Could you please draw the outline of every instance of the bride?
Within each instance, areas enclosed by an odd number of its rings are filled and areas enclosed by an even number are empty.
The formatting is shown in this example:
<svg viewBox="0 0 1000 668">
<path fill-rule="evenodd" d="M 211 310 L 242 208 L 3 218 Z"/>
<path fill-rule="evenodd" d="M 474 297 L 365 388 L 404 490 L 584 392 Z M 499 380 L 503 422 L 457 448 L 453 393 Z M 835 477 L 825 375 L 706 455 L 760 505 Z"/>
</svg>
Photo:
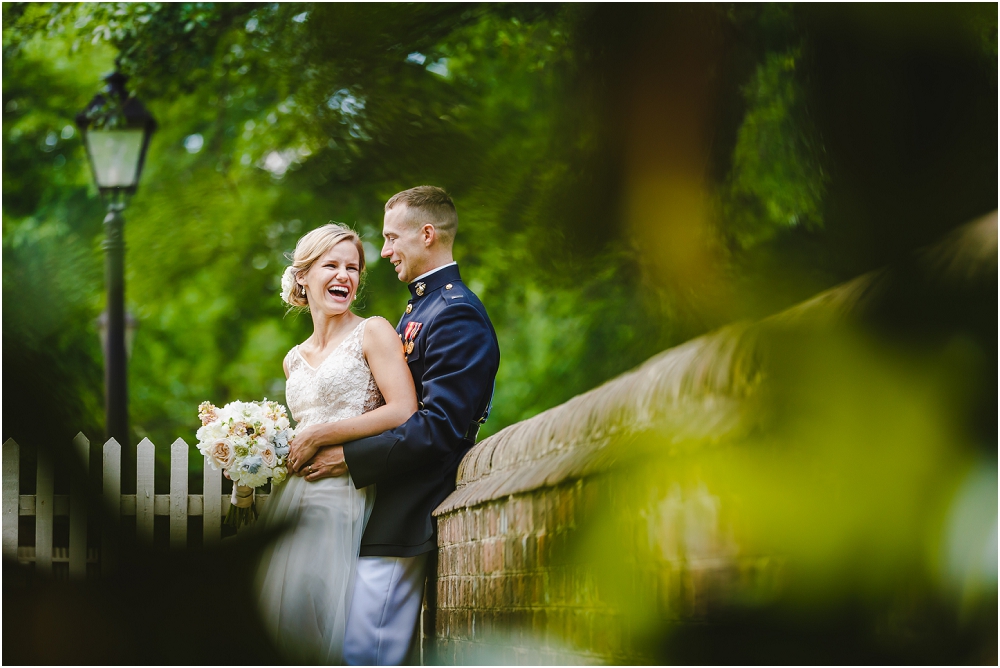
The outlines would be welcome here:
<svg viewBox="0 0 1000 668">
<path fill-rule="evenodd" d="M 307 340 L 291 349 L 284 359 L 287 404 L 297 424 L 288 459 L 290 470 L 297 469 L 303 477 L 292 476 L 274 490 L 260 517 L 263 529 L 291 525 L 265 553 L 258 575 L 261 613 L 279 648 L 297 662 L 341 664 L 345 627 L 362 534 L 374 503 L 374 486 L 356 490 L 349 474 L 332 478 L 321 466 L 308 463 L 319 447 L 377 434 L 402 424 L 417 408 L 415 389 L 394 327 L 381 317 L 362 319 L 350 310 L 364 271 L 364 251 L 359 237 L 345 225 L 329 224 L 308 232 L 296 243 L 293 260 L 282 277 L 282 297 L 289 305 L 307 309 L 313 320 L 313 333 Z"/>
</svg>

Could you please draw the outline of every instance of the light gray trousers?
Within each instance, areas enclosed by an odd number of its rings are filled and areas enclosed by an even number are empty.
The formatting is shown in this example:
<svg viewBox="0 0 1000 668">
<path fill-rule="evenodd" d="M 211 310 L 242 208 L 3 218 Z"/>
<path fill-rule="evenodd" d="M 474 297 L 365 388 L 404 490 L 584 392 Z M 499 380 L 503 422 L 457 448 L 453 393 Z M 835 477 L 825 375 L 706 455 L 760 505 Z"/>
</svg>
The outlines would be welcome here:
<svg viewBox="0 0 1000 668">
<path fill-rule="evenodd" d="M 428 553 L 412 557 L 359 557 L 352 600 L 347 620 L 344 649 L 344 660 L 347 665 L 402 665 L 406 660 L 417 631 L 422 600 Z"/>
</svg>

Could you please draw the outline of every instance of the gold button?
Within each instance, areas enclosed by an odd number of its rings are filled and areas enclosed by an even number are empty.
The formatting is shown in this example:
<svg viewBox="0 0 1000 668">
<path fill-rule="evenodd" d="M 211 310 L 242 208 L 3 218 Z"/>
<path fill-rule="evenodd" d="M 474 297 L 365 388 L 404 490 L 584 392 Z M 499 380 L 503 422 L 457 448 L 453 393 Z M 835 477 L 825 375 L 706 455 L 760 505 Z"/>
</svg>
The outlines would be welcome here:
<svg viewBox="0 0 1000 668">
<path fill-rule="evenodd" d="M 411 313 L 413 309 L 412 304 L 407 304 L 405 311 L 407 315 Z"/>
<path fill-rule="evenodd" d="M 445 286 L 448 290 L 452 289 L 453 285 L 449 283 Z"/>
</svg>

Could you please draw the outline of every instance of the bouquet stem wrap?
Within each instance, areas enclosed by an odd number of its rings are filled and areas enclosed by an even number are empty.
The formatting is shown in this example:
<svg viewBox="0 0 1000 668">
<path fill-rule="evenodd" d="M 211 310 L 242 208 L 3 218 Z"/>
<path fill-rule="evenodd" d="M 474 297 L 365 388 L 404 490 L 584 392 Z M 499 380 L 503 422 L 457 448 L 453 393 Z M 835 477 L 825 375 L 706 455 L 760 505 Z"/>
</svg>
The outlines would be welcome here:
<svg viewBox="0 0 1000 668">
<path fill-rule="evenodd" d="M 257 513 L 254 496 L 255 488 L 236 484 L 234 484 L 230 501 L 230 507 L 226 517 L 226 523 L 238 528 L 244 525 L 253 524 L 257 518 Z"/>
</svg>

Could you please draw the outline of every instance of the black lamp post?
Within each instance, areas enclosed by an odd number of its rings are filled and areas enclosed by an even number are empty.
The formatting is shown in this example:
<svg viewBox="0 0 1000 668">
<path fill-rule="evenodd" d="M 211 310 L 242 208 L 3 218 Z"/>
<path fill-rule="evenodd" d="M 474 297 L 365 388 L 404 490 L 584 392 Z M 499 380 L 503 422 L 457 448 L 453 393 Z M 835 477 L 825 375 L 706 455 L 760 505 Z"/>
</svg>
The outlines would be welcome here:
<svg viewBox="0 0 1000 668">
<path fill-rule="evenodd" d="M 130 360 L 136 331 L 138 328 L 138 321 L 133 314 L 126 310 L 124 317 L 125 321 L 125 338 L 126 360 Z M 102 349 L 102 354 L 107 358 L 108 330 L 108 312 L 104 311 L 94 322 L 99 332 Z"/>
<path fill-rule="evenodd" d="M 127 77 L 117 70 L 105 77 L 106 86 L 103 93 L 98 94 L 75 119 L 81 131 L 96 184 L 107 205 L 108 213 L 104 221 L 106 236 L 103 246 L 106 254 L 105 277 L 107 293 L 105 356 L 106 437 L 118 440 L 129 457 L 129 466 L 134 460 L 128 429 L 126 370 L 127 360 L 124 297 L 124 265 L 123 214 L 127 195 L 135 194 L 151 136 L 156 127 L 155 121 L 142 103 L 127 93 L 125 86 Z"/>
</svg>

